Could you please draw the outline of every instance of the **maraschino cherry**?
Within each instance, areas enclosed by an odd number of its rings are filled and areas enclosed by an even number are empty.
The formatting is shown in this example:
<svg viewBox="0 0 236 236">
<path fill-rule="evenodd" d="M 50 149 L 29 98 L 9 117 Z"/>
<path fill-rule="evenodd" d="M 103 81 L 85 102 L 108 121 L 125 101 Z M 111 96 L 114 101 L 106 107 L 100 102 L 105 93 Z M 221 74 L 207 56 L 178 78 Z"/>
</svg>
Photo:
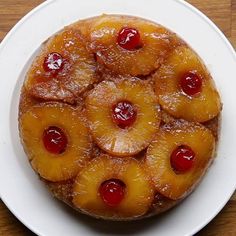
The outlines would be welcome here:
<svg viewBox="0 0 236 236">
<path fill-rule="evenodd" d="M 100 185 L 99 192 L 102 199 L 105 204 L 111 207 L 115 207 L 119 205 L 123 199 L 125 194 L 125 185 L 121 180 L 117 179 L 110 179 L 105 181 Z"/>
<path fill-rule="evenodd" d="M 134 106 L 131 102 L 127 101 L 120 101 L 112 107 L 112 114 L 114 122 L 121 128 L 124 129 L 130 126 L 135 122 L 137 114 L 137 112 Z"/>
<path fill-rule="evenodd" d="M 49 54 L 45 57 L 43 65 L 43 67 L 46 72 L 57 73 L 63 69 L 64 61 L 64 60 L 61 54 L 60 54 L 56 52 L 53 52 Z"/>
<path fill-rule="evenodd" d="M 51 153 L 55 154 L 59 154 L 63 153 L 66 149 L 68 142 L 67 138 L 64 132 L 59 127 L 53 126 L 51 126 L 44 130 L 42 140 L 43 138 L 43 143 L 46 150 Z"/>
<path fill-rule="evenodd" d="M 182 91 L 186 94 L 190 96 L 193 96 L 201 92 L 202 88 L 202 79 L 197 73 L 193 72 L 187 72 L 181 77 L 180 84 Z"/>
<path fill-rule="evenodd" d="M 142 47 L 142 44 L 140 34 L 138 30 L 134 28 L 123 27 L 118 34 L 117 41 L 118 45 L 124 49 L 131 51 L 136 50 Z"/>
<path fill-rule="evenodd" d="M 178 146 L 172 153 L 170 159 L 171 166 L 175 172 L 176 171 L 178 173 L 184 173 L 190 170 L 193 166 L 195 155 L 194 151 L 188 146 L 186 145 L 180 145 L 182 146 Z"/>
</svg>

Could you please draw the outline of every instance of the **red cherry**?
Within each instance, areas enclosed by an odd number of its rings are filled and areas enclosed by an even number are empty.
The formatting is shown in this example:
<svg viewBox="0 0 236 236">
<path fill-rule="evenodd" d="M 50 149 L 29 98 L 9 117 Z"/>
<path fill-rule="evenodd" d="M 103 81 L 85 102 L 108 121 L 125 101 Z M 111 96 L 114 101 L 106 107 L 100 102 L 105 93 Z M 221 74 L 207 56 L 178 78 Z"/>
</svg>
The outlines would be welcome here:
<svg viewBox="0 0 236 236">
<path fill-rule="evenodd" d="M 44 130 L 43 135 L 43 140 L 44 146 L 48 152 L 50 152 L 54 154 L 59 154 L 63 153 L 66 149 L 66 148 L 68 141 L 66 136 L 64 132 L 59 128 L 55 126 L 51 126 Z"/>
<path fill-rule="evenodd" d="M 123 199 L 124 198 L 125 190 L 125 185 L 121 180 L 117 179 L 110 179 L 105 181 L 100 185 L 99 192 L 101 197 L 104 203 L 111 207 L 115 207 L 119 205 Z"/>
<path fill-rule="evenodd" d="M 62 70 L 64 64 L 64 60 L 62 56 L 59 53 L 53 52 L 49 54 L 45 57 L 43 65 L 43 67 L 46 72 L 50 72 L 57 73 L 61 70 Z"/>
<path fill-rule="evenodd" d="M 129 50 L 136 50 L 142 47 L 141 38 L 139 33 L 137 29 L 133 28 L 128 28 L 126 27 L 122 28 L 118 34 L 117 41 L 118 45 L 124 49 Z"/>
<path fill-rule="evenodd" d="M 173 169 L 178 173 L 184 173 L 188 171 L 192 168 L 195 156 L 195 154 L 194 152 L 189 146 L 185 145 L 180 145 L 182 146 L 178 146 L 172 153 L 170 158 L 170 162 Z"/>
<path fill-rule="evenodd" d="M 192 96 L 200 92 L 201 92 L 202 86 L 202 78 L 199 76 L 194 72 L 188 72 L 184 74 L 181 79 L 180 82 L 181 89 L 182 89 L 184 93 L 190 96 Z"/>
<path fill-rule="evenodd" d="M 134 122 L 136 120 L 137 112 L 135 108 L 131 102 L 127 101 L 120 101 L 112 107 L 112 110 L 113 114 L 112 114 L 114 122 L 121 128 L 124 129 L 127 127 L 131 126 Z"/>
</svg>

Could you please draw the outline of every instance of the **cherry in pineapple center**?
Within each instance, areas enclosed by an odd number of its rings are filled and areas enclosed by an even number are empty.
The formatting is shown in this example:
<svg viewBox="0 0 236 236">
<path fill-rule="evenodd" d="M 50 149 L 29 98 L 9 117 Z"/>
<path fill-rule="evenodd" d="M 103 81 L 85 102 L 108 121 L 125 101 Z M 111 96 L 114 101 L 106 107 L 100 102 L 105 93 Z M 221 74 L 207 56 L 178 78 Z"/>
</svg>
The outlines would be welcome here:
<svg viewBox="0 0 236 236">
<path fill-rule="evenodd" d="M 201 92 L 202 88 L 202 79 L 197 73 L 193 72 L 186 72 L 182 77 L 180 83 L 181 88 L 184 93 L 190 96 L 193 96 Z"/>
<path fill-rule="evenodd" d="M 114 105 L 113 104 L 112 110 L 112 114 L 113 120 L 120 128 L 124 129 L 130 127 L 135 122 L 137 115 L 137 111 L 135 107 L 131 102 L 127 101 L 123 100 L 125 101 L 120 101 Z"/>
<path fill-rule="evenodd" d="M 49 54 L 45 57 L 43 65 L 43 67 L 46 72 L 52 72 L 56 73 L 62 70 L 64 65 L 64 60 L 61 54 L 54 52 L 53 52 Z"/>
<path fill-rule="evenodd" d="M 117 179 L 109 179 L 111 180 L 104 181 L 101 185 L 99 189 L 99 192 L 102 199 L 105 204 L 109 206 L 114 207 L 119 205 L 123 199 L 125 194 L 125 185 L 121 180 Z"/>
<path fill-rule="evenodd" d="M 138 30 L 134 28 L 123 27 L 118 34 L 117 41 L 120 47 L 129 51 L 137 50 L 138 49 L 142 47 L 142 44 L 140 34 Z"/>
<path fill-rule="evenodd" d="M 192 169 L 194 163 L 195 155 L 194 151 L 188 146 L 186 145 L 180 145 L 182 146 L 178 146 L 172 153 L 170 158 L 170 162 L 173 169 L 175 171 L 178 173 L 183 173 L 187 172 Z"/>
<path fill-rule="evenodd" d="M 54 126 L 51 126 L 44 130 L 42 140 L 43 138 L 43 143 L 46 150 L 51 153 L 56 154 L 61 154 L 64 152 L 65 152 L 68 142 L 67 138 L 63 130 L 58 127 Z"/>
</svg>

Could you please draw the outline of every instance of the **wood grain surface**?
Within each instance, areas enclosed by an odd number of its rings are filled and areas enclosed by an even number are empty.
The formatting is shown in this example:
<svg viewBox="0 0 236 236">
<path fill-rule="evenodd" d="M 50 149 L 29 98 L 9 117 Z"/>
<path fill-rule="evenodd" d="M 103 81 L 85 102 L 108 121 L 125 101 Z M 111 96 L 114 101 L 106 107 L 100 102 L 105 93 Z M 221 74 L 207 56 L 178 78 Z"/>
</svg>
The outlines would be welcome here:
<svg viewBox="0 0 236 236">
<path fill-rule="evenodd" d="M 215 22 L 217 26 L 221 29 L 235 47 L 236 49 L 236 0 L 187 0 L 199 9 Z M 7 33 L 17 22 L 21 18 L 36 6 L 43 2 L 42 0 L 0 0 L 0 42 Z M 236 236 L 236 192 L 231 199 L 221 212 L 216 216 L 214 220 L 198 233 L 197 236 Z M 3 203 L 4 202 L 0 201 L 0 236 L 28 236 L 34 235 L 13 216 Z"/>
</svg>

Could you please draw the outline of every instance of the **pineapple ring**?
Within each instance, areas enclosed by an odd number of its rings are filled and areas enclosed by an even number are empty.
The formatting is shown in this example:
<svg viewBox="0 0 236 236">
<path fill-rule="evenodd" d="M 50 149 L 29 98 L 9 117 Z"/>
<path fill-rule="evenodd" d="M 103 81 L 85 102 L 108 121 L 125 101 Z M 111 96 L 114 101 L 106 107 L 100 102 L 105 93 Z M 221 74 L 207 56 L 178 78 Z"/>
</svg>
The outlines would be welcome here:
<svg viewBox="0 0 236 236">
<path fill-rule="evenodd" d="M 117 82 L 107 81 L 102 82 L 90 92 L 86 99 L 86 109 L 91 131 L 94 138 L 99 147 L 112 155 L 123 156 L 127 156 L 135 154 L 146 148 L 153 138 L 159 127 L 160 121 L 158 106 L 156 102 L 156 97 L 151 87 L 148 82 L 137 79 L 125 79 Z M 135 121 L 129 128 L 123 129 L 119 128 L 112 119 L 112 106 L 122 100 L 127 100 L 133 104 L 137 110 L 137 116 Z"/>
<path fill-rule="evenodd" d="M 77 109 L 74 109 L 68 105 L 55 103 L 36 105 L 26 112 L 20 117 L 20 132 L 25 150 L 28 155 L 31 164 L 35 171 L 39 173 L 42 178 L 55 182 L 69 179 L 77 175 L 78 172 L 89 159 L 89 153 L 91 146 L 87 127 L 84 124 L 83 118 L 80 114 Z M 63 130 L 67 137 L 68 143 L 65 152 L 58 154 L 54 154 L 47 151 L 42 140 L 43 131 L 51 126 L 56 126 Z"/>
<path fill-rule="evenodd" d="M 138 161 L 132 158 L 126 159 L 114 158 L 104 155 L 92 160 L 78 175 L 75 181 L 73 195 L 73 204 L 78 208 L 85 212 L 99 217 L 116 219 L 124 217 L 125 218 L 137 217 L 145 214 L 148 210 L 153 200 L 154 194 L 153 188 L 149 182 L 148 178 Z M 110 207 L 104 203 L 99 194 L 99 187 L 103 182 L 113 178 L 119 179 L 126 185 L 124 198 L 118 206 L 114 207 Z"/>
<path fill-rule="evenodd" d="M 157 191 L 170 199 L 177 200 L 186 196 L 194 187 L 201 178 L 201 177 L 205 172 L 210 163 L 213 158 L 215 150 L 215 140 L 210 130 L 209 130 L 202 125 L 181 120 L 174 121 L 175 122 L 162 126 L 156 136 L 154 141 L 150 145 L 147 151 L 145 162 L 148 172 L 151 176 L 153 182 Z M 185 173 L 178 174 L 171 168 L 170 160 L 171 152 L 181 145 L 187 145 L 194 151 L 195 157 L 192 169 Z"/>
<path fill-rule="evenodd" d="M 100 64 L 104 65 L 112 71 L 119 74 L 126 75 L 128 74 L 133 76 L 142 75 L 148 75 L 159 67 L 165 55 L 176 46 L 182 43 L 176 36 L 176 35 L 163 27 L 149 21 L 133 17 L 111 16 L 103 15 L 96 20 L 91 29 L 91 34 L 90 39 L 91 43 L 90 47 L 93 52 L 96 53 L 97 59 Z M 136 50 L 130 51 L 124 49 L 118 45 L 117 40 L 118 32 L 124 27 L 131 27 L 138 30 L 141 38 L 142 47 Z"/>
<path fill-rule="evenodd" d="M 73 27 L 68 27 L 57 34 L 44 45 L 39 56 L 34 61 L 29 71 L 28 71 L 26 80 L 24 85 L 26 89 L 32 96 L 46 100 L 61 100 L 65 102 L 73 103 L 77 98 L 80 93 L 84 92 L 87 87 L 95 82 L 95 69 L 96 65 L 93 54 L 88 52 L 86 48 L 86 43 L 80 32 L 76 29 L 77 25 Z M 43 66 L 45 57 L 52 52 L 58 53 L 62 56 L 65 63 L 62 70 L 55 75 L 45 71 Z"/>
<path fill-rule="evenodd" d="M 219 95 L 215 87 L 214 82 L 206 68 L 199 57 L 194 51 L 187 47 L 182 46 L 175 49 L 173 53 L 171 54 L 154 75 L 155 83 L 156 93 L 159 99 L 159 102 L 163 109 L 169 113 L 177 118 L 182 118 L 191 121 L 200 122 L 204 122 L 209 120 L 217 116 L 221 109 L 221 104 Z M 202 91 L 194 96 L 189 96 L 183 93 L 180 87 L 179 82 L 181 77 L 184 73 L 193 71 L 199 75 L 202 79 Z"/>
</svg>

